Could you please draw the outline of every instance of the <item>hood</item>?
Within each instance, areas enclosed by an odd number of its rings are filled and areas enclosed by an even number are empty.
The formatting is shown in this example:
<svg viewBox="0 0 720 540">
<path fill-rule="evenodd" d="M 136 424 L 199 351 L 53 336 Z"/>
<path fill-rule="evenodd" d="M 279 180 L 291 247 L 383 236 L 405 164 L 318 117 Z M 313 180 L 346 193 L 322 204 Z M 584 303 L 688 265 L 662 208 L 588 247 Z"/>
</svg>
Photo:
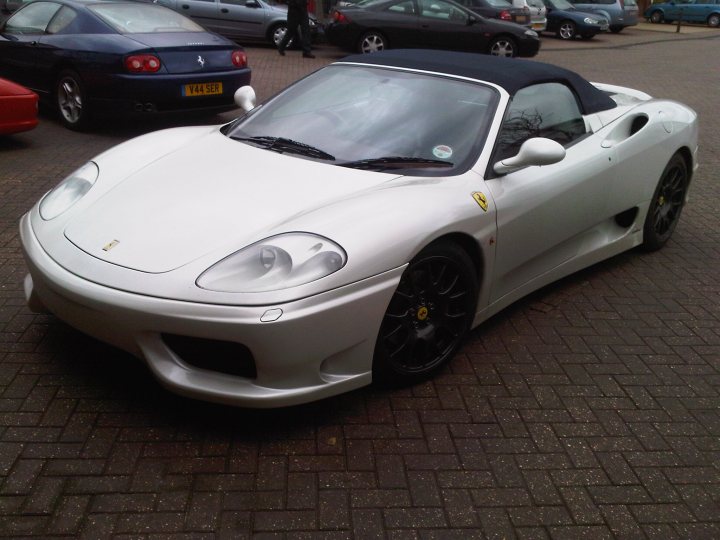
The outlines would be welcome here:
<svg viewBox="0 0 720 540">
<path fill-rule="evenodd" d="M 182 147 L 130 175 L 69 221 L 65 229 L 66 238 L 88 254 L 110 263 L 149 273 L 161 273 L 175 269 L 215 250 L 227 247 L 228 253 L 275 233 L 293 231 L 292 227 L 277 232 L 278 225 L 339 199 L 349 198 L 391 179 L 397 175 L 360 171 L 275 153 L 232 140 L 216 131 Z M 102 163 L 98 181 L 102 182 Z"/>
</svg>

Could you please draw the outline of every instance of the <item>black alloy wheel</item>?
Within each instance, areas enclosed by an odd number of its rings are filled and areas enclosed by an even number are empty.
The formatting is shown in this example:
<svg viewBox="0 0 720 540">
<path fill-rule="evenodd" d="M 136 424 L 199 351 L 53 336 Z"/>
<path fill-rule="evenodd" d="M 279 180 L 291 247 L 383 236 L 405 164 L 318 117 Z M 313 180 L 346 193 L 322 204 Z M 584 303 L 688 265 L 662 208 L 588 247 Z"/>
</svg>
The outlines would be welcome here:
<svg viewBox="0 0 720 540">
<path fill-rule="evenodd" d="M 680 217 L 685 201 L 689 180 L 686 162 L 681 155 L 675 154 L 664 169 L 650 204 L 644 225 L 643 235 L 644 233 L 643 249 L 647 251 L 655 251 L 663 247 L 672 235 Z"/>
<path fill-rule="evenodd" d="M 408 265 L 390 302 L 381 325 L 376 345 L 373 366 L 373 379 L 382 383 L 410 384 L 423 380 L 437 371 L 449 361 L 458 349 L 474 318 L 478 287 L 475 266 L 465 251 L 455 244 L 444 242 L 437 242 L 426 247 Z"/>
</svg>

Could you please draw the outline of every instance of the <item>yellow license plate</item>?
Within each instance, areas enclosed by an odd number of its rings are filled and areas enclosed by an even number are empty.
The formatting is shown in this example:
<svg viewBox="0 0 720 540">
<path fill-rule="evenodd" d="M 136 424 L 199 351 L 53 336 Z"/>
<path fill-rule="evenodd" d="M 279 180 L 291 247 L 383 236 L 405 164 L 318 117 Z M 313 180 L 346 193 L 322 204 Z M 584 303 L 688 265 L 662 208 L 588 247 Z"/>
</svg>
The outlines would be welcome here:
<svg viewBox="0 0 720 540">
<path fill-rule="evenodd" d="M 221 82 L 208 82 L 210 83 L 188 84 L 184 85 L 182 91 L 184 96 L 188 97 L 212 95 L 218 95 L 223 93 L 223 87 Z"/>
<path fill-rule="evenodd" d="M 533 23 L 532 26 L 533 29 L 541 29 L 543 28 L 543 24 L 541 23 Z"/>
</svg>

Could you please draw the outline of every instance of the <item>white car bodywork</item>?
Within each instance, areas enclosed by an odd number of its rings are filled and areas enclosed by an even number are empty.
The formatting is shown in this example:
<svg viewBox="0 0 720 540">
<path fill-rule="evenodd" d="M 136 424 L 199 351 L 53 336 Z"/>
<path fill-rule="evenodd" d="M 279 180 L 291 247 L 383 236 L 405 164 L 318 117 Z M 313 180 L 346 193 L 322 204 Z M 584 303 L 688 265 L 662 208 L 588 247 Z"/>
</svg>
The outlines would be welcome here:
<svg viewBox="0 0 720 540">
<path fill-rule="evenodd" d="M 145 359 L 155 376 L 170 390 L 192 397 L 242 406 L 269 407 L 292 405 L 344 392 L 371 383 L 375 344 L 383 315 L 410 260 L 439 237 L 471 240 L 480 270 L 479 291 L 472 327 L 532 291 L 577 270 L 643 243 L 644 220 L 656 186 L 671 155 L 685 151 L 694 171 L 697 166 L 697 123 L 695 113 L 684 105 L 625 88 L 595 84 L 615 96 L 616 108 L 583 116 L 590 135 L 566 148 L 565 159 L 550 165 L 529 167 L 486 179 L 494 146 L 487 143 L 470 169 L 453 176 L 413 176 L 351 169 L 276 153 L 228 139 L 217 127 L 186 127 L 152 133 L 122 144 L 93 159 L 100 172 L 96 184 L 71 208 L 52 220 L 42 219 L 37 204 L 21 221 L 21 236 L 30 272 L 24 285 L 31 308 L 50 311 L 82 331 Z M 242 248 L 274 235 L 298 231 L 331 239 L 347 252 L 347 264 L 329 276 L 294 287 L 260 293 L 216 292 L 200 288 L 195 282 L 204 271 Z M 251 378 L 194 367 L 166 343 L 163 333 L 241 343 L 251 351 L 257 371 Z M 501 96 L 486 140 L 496 140 L 510 96 L 502 87 L 492 85 Z M 637 209 L 631 226 L 619 226 L 615 216 L 631 208 Z M 642 136 L 633 136 L 633 119 L 643 117 Z M 473 196 L 484 195 L 486 209 Z M 257 181 L 238 182 L 238 174 Z"/>
</svg>

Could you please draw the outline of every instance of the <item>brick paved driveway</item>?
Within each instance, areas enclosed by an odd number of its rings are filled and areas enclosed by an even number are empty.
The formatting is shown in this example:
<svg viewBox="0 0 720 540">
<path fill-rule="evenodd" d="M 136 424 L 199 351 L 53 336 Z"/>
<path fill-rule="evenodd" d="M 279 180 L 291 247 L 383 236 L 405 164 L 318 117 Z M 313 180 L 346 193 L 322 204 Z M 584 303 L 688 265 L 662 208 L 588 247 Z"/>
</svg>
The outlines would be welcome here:
<svg viewBox="0 0 720 540">
<path fill-rule="evenodd" d="M 594 80 L 626 85 L 688 103 L 701 114 L 702 166 L 692 188 L 692 199 L 670 245 L 657 254 L 626 253 L 523 299 L 476 330 L 446 372 L 427 384 L 394 392 L 371 388 L 290 410 L 248 411 L 189 401 L 161 390 L 140 361 L 87 338 L 48 316 L 32 315 L 24 306 L 21 281 L 25 272 L 17 236 L 17 220 L 46 189 L 97 152 L 151 127 L 111 126 L 91 135 L 67 132 L 47 117 L 36 131 L 0 141 L 0 535 L 48 537 L 209 538 L 489 538 L 720 538 L 720 225 L 719 148 L 720 33 L 666 34 L 632 30 L 570 45 L 546 38 L 539 58 L 575 69 Z M 250 49 L 255 84 L 261 98 L 341 54 L 324 46 L 315 61 L 302 60 L 296 52 L 282 59 L 270 49 Z"/>
</svg>

